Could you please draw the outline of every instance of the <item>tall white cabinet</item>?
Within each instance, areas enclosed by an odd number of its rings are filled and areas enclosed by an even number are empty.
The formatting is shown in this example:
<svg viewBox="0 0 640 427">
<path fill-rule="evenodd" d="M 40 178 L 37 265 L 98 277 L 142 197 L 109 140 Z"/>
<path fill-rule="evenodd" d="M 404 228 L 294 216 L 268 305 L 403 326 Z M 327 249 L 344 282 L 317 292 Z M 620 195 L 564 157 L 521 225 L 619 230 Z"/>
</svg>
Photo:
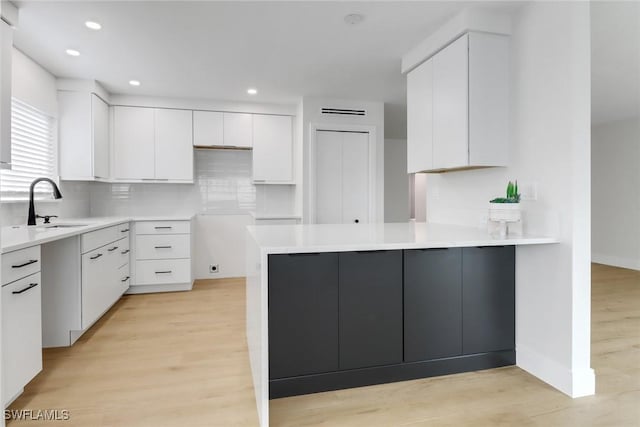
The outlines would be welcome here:
<svg viewBox="0 0 640 427">
<path fill-rule="evenodd" d="M 408 139 L 408 172 L 441 172 L 451 170 L 508 165 L 508 54 L 509 44 L 507 36 L 470 32 L 457 39 L 410 72 L 407 77 Z"/>
<path fill-rule="evenodd" d="M 113 179 L 123 181 L 160 181 L 193 182 L 193 151 L 192 110 L 161 109 L 141 107 L 114 106 L 113 169 Z"/>
</svg>

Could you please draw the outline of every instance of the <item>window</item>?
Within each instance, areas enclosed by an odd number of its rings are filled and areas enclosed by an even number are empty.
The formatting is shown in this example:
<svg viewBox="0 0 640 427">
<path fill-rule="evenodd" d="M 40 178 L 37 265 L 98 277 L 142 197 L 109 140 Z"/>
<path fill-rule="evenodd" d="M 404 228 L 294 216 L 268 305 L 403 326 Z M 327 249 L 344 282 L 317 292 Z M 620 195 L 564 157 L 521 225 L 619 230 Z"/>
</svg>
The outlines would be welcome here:
<svg viewBox="0 0 640 427">
<path fill-rule="evenodd" d="M 55 126 L 55 118 L 48 115 L 15 98 L 12 98 L 11 123 L 11 160 L 12 166 L 11 170 L 2 170 L 0 182 L 0 199 L 4 201 L 15 200 L 27 200 L 30 183 L 37 177 L 48 177 L 52 179 L 56 178 L 54 142 Z M 51 189 L 45 185 L 35 187 L 36 193 L 42 195 L 51 193 Z"/>
</svg>

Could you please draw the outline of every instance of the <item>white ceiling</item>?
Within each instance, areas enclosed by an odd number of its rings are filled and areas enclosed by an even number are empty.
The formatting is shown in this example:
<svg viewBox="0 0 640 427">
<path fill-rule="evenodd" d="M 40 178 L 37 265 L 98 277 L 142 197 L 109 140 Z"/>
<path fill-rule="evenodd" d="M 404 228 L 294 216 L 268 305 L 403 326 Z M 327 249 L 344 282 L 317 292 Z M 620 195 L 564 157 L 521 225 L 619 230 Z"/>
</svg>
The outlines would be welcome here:
<svg viewBox="0 0 640 427">
<path fill-rule="evenodd" d="M 400 73 L 400 57 L 456 13 L 469 5 L 508 9 L 516 6 L 503 2 L 486 3 L 441 1 L 435 2 L 236 2 L 126 1 L 92 2 L 19 1 L 20 24 L 15 36 L 15 45 L 58 77 L 97 79 L 111 92 L 163 96 L 266 102 L 290 103 L 305 95 L 379 101 L 397 105 L 405 105 L 406 81 Z M 364 13 L 364 22 L 356 26 L 345 25 L 344 16 L 350 13 Z M 89 18 L 104 25 L 98 33 L 85 28 L 84 23 Z M 67 48 L 79 49 L 81 56 L 73 59 L 64 53 Z M 247 87 L 256 87 L 260 93 L 253 98 L 246 94 Z M 127 82 L 131 79 L 141 80 L 142 86 L 133 89 Z"/>
<path fill-rule="evenodd" d="M 592 89 L 592 122 L 595 124 L 632 117 L 640 115 L 640 2 L 632 2 L 609 1 L 591 3 Z"/>
</svg>

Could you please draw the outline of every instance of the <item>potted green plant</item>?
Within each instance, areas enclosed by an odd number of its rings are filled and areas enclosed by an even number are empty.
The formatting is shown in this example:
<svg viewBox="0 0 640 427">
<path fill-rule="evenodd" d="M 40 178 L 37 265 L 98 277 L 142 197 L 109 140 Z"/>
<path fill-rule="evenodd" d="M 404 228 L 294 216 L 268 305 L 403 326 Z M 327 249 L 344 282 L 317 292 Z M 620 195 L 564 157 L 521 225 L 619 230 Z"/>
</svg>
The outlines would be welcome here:
<svg viewBox="0 0 640 427">
<path fill-rule="evenodd" d="M 520 200 L 521 196 L 518 190 L 518 184 L 516 179 L 515 184 L 509 180 L 506 191 L 506 197 L 502 197 L 496 198 L 490 201 L 489 218 L 491 221 L 502 222 L 516 222 L 521 220 Z"/>
</svg>

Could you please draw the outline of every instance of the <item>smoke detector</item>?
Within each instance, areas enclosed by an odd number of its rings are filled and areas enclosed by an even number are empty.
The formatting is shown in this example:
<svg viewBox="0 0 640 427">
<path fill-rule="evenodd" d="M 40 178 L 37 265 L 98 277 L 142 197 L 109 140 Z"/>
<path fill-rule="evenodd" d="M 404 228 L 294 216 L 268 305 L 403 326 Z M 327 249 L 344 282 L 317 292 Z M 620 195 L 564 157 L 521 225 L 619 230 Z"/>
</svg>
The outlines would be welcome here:
<svg viewBox="0 0 640 427">
<path fill-rule="evenodd" d="M 355 25 L 359 24 L 364 20 L 364 16 L 362 14 L 354 13 L 353 14 L 349 14 L 345 16 L 344 20 L 346 24 L 351 25 Z"/>
</svg>

